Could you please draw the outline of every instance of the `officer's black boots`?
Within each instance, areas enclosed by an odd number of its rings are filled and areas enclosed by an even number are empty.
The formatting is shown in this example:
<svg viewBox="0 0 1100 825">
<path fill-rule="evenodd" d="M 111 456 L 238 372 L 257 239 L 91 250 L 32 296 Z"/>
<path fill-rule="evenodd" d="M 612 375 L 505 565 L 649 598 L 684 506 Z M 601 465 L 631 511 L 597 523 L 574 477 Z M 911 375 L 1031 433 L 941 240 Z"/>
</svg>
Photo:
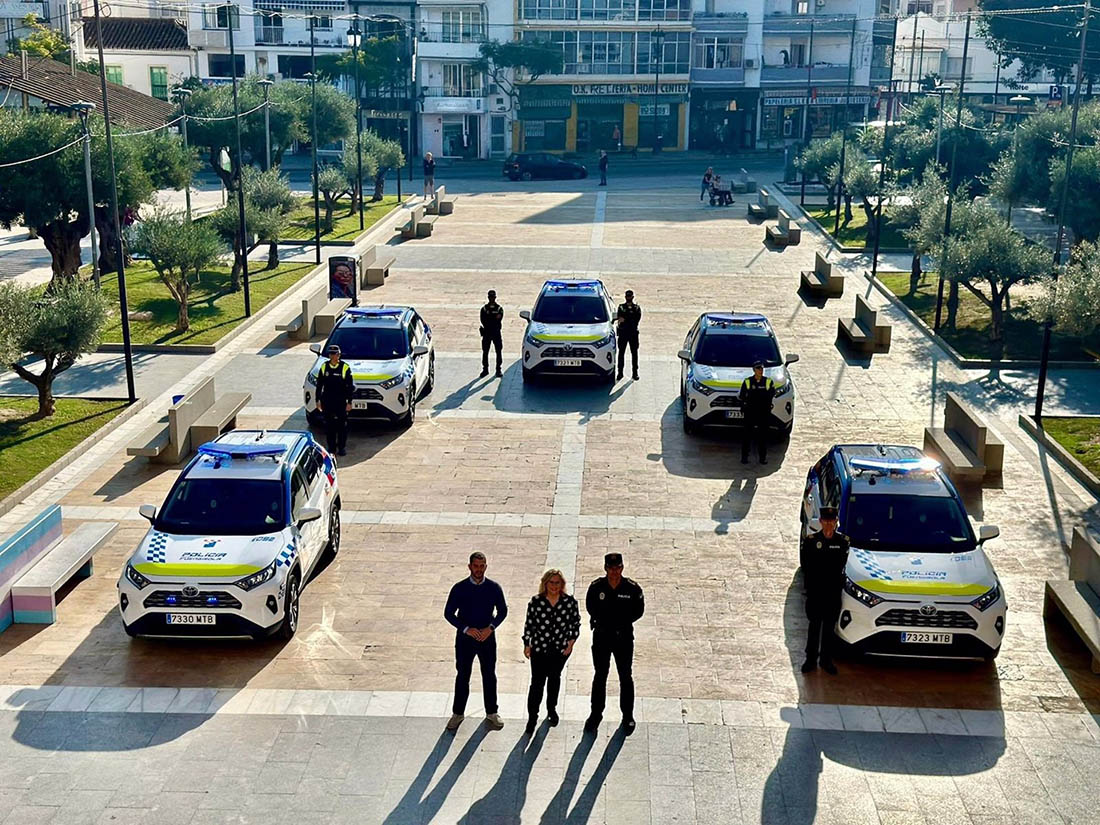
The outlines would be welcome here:
<svg viewBox="0 0 1100 825">
<path fill-rule="evenodd" d="M 630 736 L 634 731 L 636 727 L 636 721 L 632 718 L 624 718 L 622 724 L 625 736 Z"/>
<path fill-rule="evenodd" d="M 557 713 L 555 709 L 549 709 L 547 716 L 548 724 L 553 727 L 559 723 L 559 718 Z"/>
<path fill-rule="evenodd" d="M 801 668 L 801 673 L 809 673 L 814 671 L 817 667 L 816 661 L 812 658 L 807 658 L 803 664 Z"/>
<path fill-rule="evenodd" d="M 584 725 L 584 730 L 587 732 L 595 732 L 603 718 L 599 715 L 594 714 L 589 716 Z"/>
<path fill-rule="evenodd" d="M 484 377 L 488 376 L 488 367 L 484 367 L 480 374 L 480 377 Z"/>
<path fill-rule="evenodd" d="M 831 675 L 837 675 L 837 669 L 831 659 L 823 658 L 821 660 L 821 668 L 827 673 Z"/>
</svg>

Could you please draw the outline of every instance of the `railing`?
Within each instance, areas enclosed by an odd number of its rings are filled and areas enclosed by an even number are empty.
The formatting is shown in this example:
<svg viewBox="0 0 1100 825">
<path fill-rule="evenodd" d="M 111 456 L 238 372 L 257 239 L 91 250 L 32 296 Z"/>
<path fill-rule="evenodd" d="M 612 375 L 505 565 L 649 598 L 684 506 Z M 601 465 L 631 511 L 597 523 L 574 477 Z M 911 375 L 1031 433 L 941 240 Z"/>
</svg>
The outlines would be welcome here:
<svg viewBox="0 0 1100 825">
<path fill-rule="evenodd" d="M 279 45 L 284 43 L 284 31 L 283 27 L 273 27 L 265 26 L 256 28 L 255 38 L 257 44 L 268 44 Z"/>
<path fill-rule="evenodd" d="M 418 38 L 420 42 L 433 43 L 480 44 L 488 39 L 483 27 L 445 26 L 441 23 L 422 23 L 419 31 Z"/>
<path fill-rule="evenodd" d="M 813 82 L 832 81 L 846 81 L 848 74 L 848 67 L 835 65 L 814 65 L 812 69 L 812 75 L 808 66 L 764 66 L 761 71 L 761 82 L 796 83 L 806 83 L 808 76 Z"/>
<path fill-rule="evenodd" d="M 690 78 L 692 83 L 744 83 L 744 67 L 704 68 L 695 67 L 691 69 Z"/>
</svg>

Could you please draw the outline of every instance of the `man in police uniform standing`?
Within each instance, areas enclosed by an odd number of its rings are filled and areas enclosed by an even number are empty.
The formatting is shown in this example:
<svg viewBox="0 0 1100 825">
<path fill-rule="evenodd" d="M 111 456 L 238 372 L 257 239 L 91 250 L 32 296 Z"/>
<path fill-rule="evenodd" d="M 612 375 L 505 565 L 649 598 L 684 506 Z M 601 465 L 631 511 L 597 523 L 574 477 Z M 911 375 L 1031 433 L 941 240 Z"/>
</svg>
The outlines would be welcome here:
<svg viewBox="0 0 1100 825">
<path fill-rule="evenodd" d="M 624 733 L 628 735 L 634 731 L 635 721 L 633 717 L 634 687 L 632 676 L 632 661 L 634 648 L 633 625 L 644 613 L 644 595 L 641 587 L 634 581 L 623 576 L 623 561 L 621 553 L 607 553 L 605 557 L 605 576 L 592 581 L 587 591 L 586 606 L 593 632 L 592 655 L 595 670 L 591 694 L 591 714 L 585 724 L 585 730 L 591 732 L 596 730 L 601 721 L 606 701 L 606 686 L 612 656 L 615 662 L 620 684 L 620 707 L 622 712 Z"/>
<path fill-rule="evenodd" d="M 634 302 L 634 292 L 628 289 L 625 293 L 625 301 L 618 306 L 616 317 L 618 336 L 618 364 L 617 379 L 622 379 L 627 345 L 630 347 L 633 371 L 632 380 L 639 380 L 638 367 L 638 331 L 641 315 L 641 307 Z"/>
<path fill-rule="evenodd" d="M 801 548 L 802 570 L 807 593 L 806 610 L 809 623 L 805 661 L 801 669 L 804 674 L 816 669 L 820 652 L 820 664 L 827 673 L 835 675 L 837 671 L 832 661 L 833 630 L 839 612 L 846 564 L 850 544 L 847 536 L 837 531 L 838 519 L 838 508 L 826 506 L 820 509 L 821 529 L 805 537 Z"/>
<path fill-rule="evenodd" d="M 348 429 L 348 414 L 351 409 L 355 388 L 351 370 L 348 364 L 342 361 L 340 347 L 334 344 L 327 348 L 328 361 L 323 363 L 318 373 L 316 386 L 317 402 L 317 410 L 323 414 L 325 420 L 327 445 L 329 452 L 335 452 L 340 456 L 346 455 L 346 445 Z"/>
<path fill-rule="evenodd" d="M 504 310 L 496 301 L 496 294 L 494 290 L 489 290 L 487 294 L 487 303 L 480 309 L 480 328 L 483 368 L 480 376 L 484 377 L 488 375 L 488 357 L 490 346 L 495 347 L 496 363 L 496 376 L 501 377 L 502 355 L 502 340 L 501 333 Z"/>
<path fill-rule="evenodd" d="M 750 444 L 754 437 L 758 447 L 760 464 L 767 464 L 767 448 L 768 428 L 771 416 L 772 404 L 776 391 L 775 383 L 769 378 L 764 376 L 764 367 L 762 362 L 758 361 L 753 364 L 753 375 L 743 380 L 740 390 L 740 397 L 744 424 L 742 436 L 742 446 L 741 463 L 748 463 Z"/>
</svg>

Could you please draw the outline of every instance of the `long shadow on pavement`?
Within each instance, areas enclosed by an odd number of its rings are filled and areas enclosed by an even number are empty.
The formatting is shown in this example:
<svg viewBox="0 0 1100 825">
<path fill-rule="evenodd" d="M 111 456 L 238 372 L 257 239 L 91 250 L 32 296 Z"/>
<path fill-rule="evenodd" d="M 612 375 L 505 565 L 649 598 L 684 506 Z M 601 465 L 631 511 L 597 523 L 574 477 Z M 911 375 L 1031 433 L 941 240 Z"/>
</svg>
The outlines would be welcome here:
<svg viewBox="0 0 1100 825">
<path fill-rule="evenodd" d="M 513 747 L 496 782 L 484 796 L 472 803 L 468 811 L 458 821 L 460 825 L 480 825 L 488 820 L 498 825 L 519 825 L 527 794 L 527 788 L 532 770 L 550 729 L 545 721 L 531 738 L 524 732 Z"/>
<path fill-rule="evenodd" d="M 584 765 L 596 742 L 596 736 L 587 733 L 582 736 L 566 769 L 561 785 L 540 819 L 540 825 L 586 825 L 591 817 L 595 803 L 611 769 L 623 747 L 626 735 L 623 729 L 619 727 L 608 741 L 597 767 L 581 792 L 571 811 L 569 804 L 578 785 Z"/>
<path fill-rule="evenodd" d="M 441 808 L 463 772 L 477 752 L 488 731 L 486 725 L 480 724 L 465 743 L 445 773 L 425 797 L 424 793 L 434 774 L 445 758 L 455 739 L 455 733 L 444 730 L 416 776 L 400 801 L 383 821 L 383 825 L 403 825 L 408 822 L 430 822 Z"/>
</svg>

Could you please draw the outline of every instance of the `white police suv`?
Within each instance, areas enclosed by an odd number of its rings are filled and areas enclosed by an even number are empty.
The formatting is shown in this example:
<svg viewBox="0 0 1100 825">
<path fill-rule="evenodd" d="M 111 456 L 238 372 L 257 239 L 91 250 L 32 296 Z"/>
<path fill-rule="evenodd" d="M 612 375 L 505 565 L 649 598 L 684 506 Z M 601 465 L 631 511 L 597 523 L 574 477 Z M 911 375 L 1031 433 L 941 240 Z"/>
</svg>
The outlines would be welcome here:
<svg viewBox="0 0 1100 825">
<path fill-rule="evenodd" d="M 201 446 L 176 481 L 159 511 L 152 505 L 142 505 L 139 512 L 153 524 L 125 566 L 118 583 L 119 605 L 124 628 L 129 635 L 248 636 L 259 638 L 274 634 L 289 640 L 298 628 L 299 594 L 325 552 L 338 553 L 340 541 L 340 498 L 334 458 L 306 432 L 237 430 Z"/>
<path fill-rule="evenodd" d="M 308 420 L 319 424 L 319 415 L 316 410 L 316 390 L 317 376 L 330 344 L 340 346 L 342 359 L 351 367 L 355 388 L 350 419 L 382 418 L 408 426 L 414 421 L 418 399 L 431 391 L 434 384 L 435 362 L 431 329 L 414 308 L 405 306 L 352 307 L 343 312 L 324 345 L 313 344 L 310 349 L 319 356 L 308 372 L 303 387 L 304 403 Z"/>
<path fill-rule="evenodd" d="M 982 546 L 1000 533 L 995 525 L 982 525 L 976 536 L 959 494 L 938 463 L 912 446 L 837 444 L 808 472 L 802 510 L 802 536 L 818 530 L 821 506 L 839 508 L 839 530 L 851 539 L 836 634 L 857 651 L 885 655 L 994 659 L 999 652 L 1005 630 L 1007 605 L 1003 589 Z"/>
<path fill-rule="evenodd" d="M 795 389 L 788 365 L 799 360 L 798 354 L 782 355 L 774 331 L 765 316 L 755 313 L 725 312 L 705 312 L 693 324 L 678 355 L 682 362 L 680 388 L 683 407 L 683 424 L 685 432 L 694 433 L 703 425 L 741 425 L 744 418 L 739 392 L 744 379 L 752 376 L 752 365 L 759 361 L 764 365 L 764 375 L 775 382 L 776 394 L 772 405 L 771 426 L 788 435 L 793 427 Z"/>
<path fill-rule="evenodd" d="M 612 324 L 614 313 L 609 294 L 601 281 L 589 279 L 556 279 L 545 281 L 532 311 L 523 310 L 519 315 L 527 321 L 522 350 L 522 374 L 525 381 L 542 374 L 595 375 L 614 383 L 616 363 L 616 337 Z"/>
</svg>

